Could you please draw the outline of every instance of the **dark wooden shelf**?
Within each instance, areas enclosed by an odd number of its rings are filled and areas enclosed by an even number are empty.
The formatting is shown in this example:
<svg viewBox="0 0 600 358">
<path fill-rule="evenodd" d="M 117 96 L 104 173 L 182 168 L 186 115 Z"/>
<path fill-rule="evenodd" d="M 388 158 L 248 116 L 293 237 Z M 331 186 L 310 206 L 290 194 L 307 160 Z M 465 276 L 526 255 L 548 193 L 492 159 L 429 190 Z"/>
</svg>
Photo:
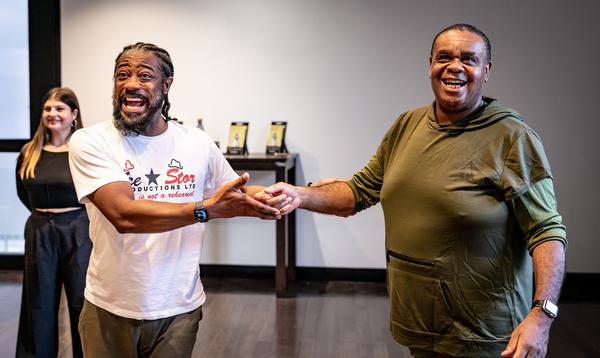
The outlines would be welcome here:
<svg viewBox="0 0 600 358">
<path fill-rule="evenodd" d="M 275 287 L 277 297 L 286 297 L 288 294 L 288 282 L 296 280 L 296 216 L 294 212 L 284 216 L 276 222 L 276 250 Z M 225 156 L 234 170 L 243 171 L 275 171 L 276 182 L 282 181 L 294 185 L 296 184 L 296 165 L 297 153 L 270 154 L 260 153 L 253 153 L 245 155 L 231 155 L 225 154 Z"/>
</svg>

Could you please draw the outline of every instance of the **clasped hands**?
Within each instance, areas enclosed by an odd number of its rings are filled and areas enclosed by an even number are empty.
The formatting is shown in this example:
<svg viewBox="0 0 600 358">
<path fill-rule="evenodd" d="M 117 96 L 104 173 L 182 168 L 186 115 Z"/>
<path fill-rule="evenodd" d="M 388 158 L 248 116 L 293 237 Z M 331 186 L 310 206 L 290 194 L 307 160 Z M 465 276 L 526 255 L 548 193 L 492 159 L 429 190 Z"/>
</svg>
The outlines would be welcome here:
<svg viewBox="0 0 600 358">
<path fill-rule="evenodd" d="M 214 195 L 204 201 L 204 205 L 209 212 L 209 218 L 226 218 L 238 216 L 245 216 L 256 217 L 267 220 L 280 219 L 283 215 L 288 214 L 300 206 L 300 197 L 297 188 L 292 185 L 283 182 L 274 184 L 268 187 L 254 186 L 245 186 L 249 179 L 248 173 L 244 173 L 237 178 L 226 183 L 217 190 Z"/>
</svg>

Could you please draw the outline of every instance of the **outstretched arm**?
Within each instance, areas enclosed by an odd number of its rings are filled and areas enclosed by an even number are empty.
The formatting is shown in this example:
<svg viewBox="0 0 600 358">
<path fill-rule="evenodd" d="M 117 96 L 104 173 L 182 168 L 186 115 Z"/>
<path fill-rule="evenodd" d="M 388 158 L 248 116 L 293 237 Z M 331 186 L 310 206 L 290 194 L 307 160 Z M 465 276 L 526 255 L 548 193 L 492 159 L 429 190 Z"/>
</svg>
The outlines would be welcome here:
<svg viewBox="0 0 600 358">
<path fill-rule="evenodd" d="M 272 206 L 279 207 L 282 214 L 286 214 L 298 208 L 302 208 L 308 210 L 316 212 L 341 216 L 348 216 L 353 214 L 356 204 L 353 192 L 348 185 L 343 180 L 331 178 L 321 181 L 311 187 L 299 186 L 293 186 L 289 184 L 280 182 L 266 188 L 255 195 L 256 199 Z"/>
<path fill-rule="evenodd" d="M 114 182 L 101 187 L 87 197 L 115 227 L 121 233 L 150 233 L 167 231 L 196 223 L 194 212 L 195 203 L 174 203 L 146 200 L 135 200 L 129 182 Z M 248 181 L 248 173 L 245 174 L 221 186 L 212 197 L 204 200 L 203 204 L 206 208 L 210 219 L 223 218 L 238 216 L 251 216 L 263 219 L 280 219 L 280 213 L 278 209 L 270 207 L 256 200 L 239 189 Z"/>
</svg>

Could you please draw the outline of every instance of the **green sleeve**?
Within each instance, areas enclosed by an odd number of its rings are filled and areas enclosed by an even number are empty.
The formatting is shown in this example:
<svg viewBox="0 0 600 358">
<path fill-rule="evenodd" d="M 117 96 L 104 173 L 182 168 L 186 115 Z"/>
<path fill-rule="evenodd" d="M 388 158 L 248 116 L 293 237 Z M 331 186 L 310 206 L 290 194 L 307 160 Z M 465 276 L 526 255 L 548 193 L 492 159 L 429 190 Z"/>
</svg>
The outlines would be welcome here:
<svg viewBox="0 0 600 358">
<path fill-rule="evenodd" d="M 391 131 L 390 129 L 383 139 L 376 152 L 369 161 L 359 172 L 355 173 L 351 179 L 346 182 L 350 187 L 356 200 L 356 204 L 354 212 L 358 212 L 376 204 L 380 201 L 380 193 L 383 183 L 385 165 L 388 139 Z"/>
<path fill-rule="evenodd" d="M 544 242 L 552 240 L 561 241 L 566 249 L 567 245 L 566 232 L 566 228 L 562 223 L 562 219 L 557 211 L 552 179 L 546 178 L 532 184 L 527 192 L 510 201 L 513 207 L 516 218 L 527 242 L 527 246 L 530 253 L 538 245 Z"/>
<path fill-rule="evenodd" d="M 547 178 L 552 178 L 550 166 L 541 141 L 539 137 L 534 131 L 527 127 L 525 131 L 514 141 L 508 152 L 504 154 L 504 168 L 501 175 L 499 185 L 504 192 L 505 200 L 511 200 L 518 197 L 527 192 L 532 184 Z"/>
</svg>

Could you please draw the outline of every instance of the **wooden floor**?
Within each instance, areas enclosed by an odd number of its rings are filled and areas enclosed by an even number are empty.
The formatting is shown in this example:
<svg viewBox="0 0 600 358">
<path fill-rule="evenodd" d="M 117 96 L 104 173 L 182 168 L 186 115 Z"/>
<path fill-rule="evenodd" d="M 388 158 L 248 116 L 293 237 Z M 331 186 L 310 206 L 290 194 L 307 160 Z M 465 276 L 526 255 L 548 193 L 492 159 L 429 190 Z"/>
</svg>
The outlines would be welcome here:
<svg viewBox="0 0 600 358">
<path fill-rule="evenodd" d="M 383 283 L 337 281 L 321 282 L 299 282 L 292 287 L 292 298 L 276 299 L 273 293 L 273 280 L 205 278 L 204 282 L 208 297 L 203 309 L 204 317 L 201 322 L 193 357 L 200 358 L 239 358 L 334 357 L 346 358 L 411 357 L 407 349 L 394 341 L 389 335 L 387 322 L 388 302 Z M 561 317 L 554 323 L 551 333 L 548 357 L 562 357 L 577 358 L 600 357 L 600 303 L 580 302 L 561 302 Z M 21 292 L 21 274 L 16 271 L 0 271 L 0 357 L 14 357 Z M 69 357 L 71 351 L 63 349 L 60 356 Z M 68 343 L 68 337 L 61 335 L 61 345 Z"/>
</svg>

